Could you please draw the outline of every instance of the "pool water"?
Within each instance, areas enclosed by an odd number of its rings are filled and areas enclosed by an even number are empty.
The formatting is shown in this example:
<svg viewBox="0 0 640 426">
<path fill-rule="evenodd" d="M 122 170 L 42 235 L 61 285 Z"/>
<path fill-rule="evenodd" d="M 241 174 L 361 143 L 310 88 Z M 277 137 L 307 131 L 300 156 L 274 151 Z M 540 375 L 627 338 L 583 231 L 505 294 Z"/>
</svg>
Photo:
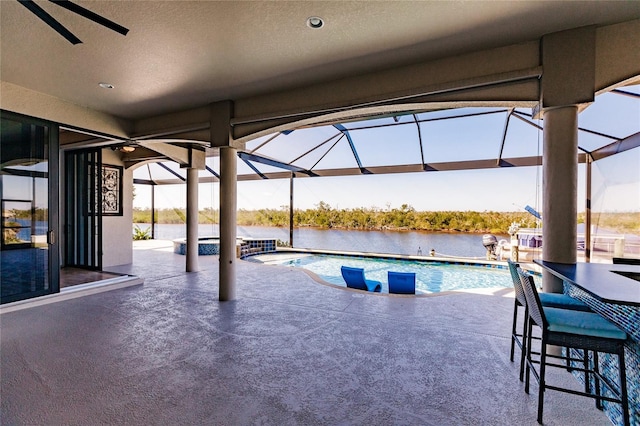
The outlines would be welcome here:
<svg viewBox="0 0 640 426">
<path fill-rule="evenodd" d="M 366 278 L 382 282 L 382 292 L 388 292 L 387 271 L 416 272 L 416 293 L 432 293 L 456 290 L 490 288 L 506 288 L 513 287 L 511 276 L 507 268 L 486 266 L 465 265 L 452 263 L 412 261 L 325 255 L 309 255 L 295 258 L 287 257 L 281 261 L 271 261 L 267 263 L 303 268 L 314 273 L 327 282 L 338 285 L 346 286 L 340 271 L 342 265 L 347 266 L 364 268 Z"/>
</svg>

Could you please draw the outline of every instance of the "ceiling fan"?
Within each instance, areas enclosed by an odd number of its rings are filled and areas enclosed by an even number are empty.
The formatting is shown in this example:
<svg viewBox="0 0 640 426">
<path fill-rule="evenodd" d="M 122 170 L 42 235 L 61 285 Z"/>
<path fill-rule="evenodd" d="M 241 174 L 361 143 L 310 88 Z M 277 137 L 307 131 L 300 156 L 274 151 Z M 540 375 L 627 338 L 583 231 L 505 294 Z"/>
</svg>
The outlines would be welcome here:
<svg viewBox="0 0 640 426">
<path fill-rule="evenodd" d="M 112 30 L 126 36 L 129 30 L 122 26 L 87 9 L 68 0 L 49 0 L 54 4 L 64 8 L 94 22 L 95 22 Z M 72 33 L 32 0 L 17 0 L 25 7 L 71 43 L 75 45 L 83 42 Z"/>
<path fill-rule="evenodd" d="M 169 144 L 189 148 L 203 150 L 210 147 L 210 143 L 202 141 L 194 140 L 170 139 L 142 139 L 138 140 L 132 139 L 128 139 L 128 140 L 109 145 L 112 150 L 117 151 L 115 150 L 125 153 L 132 153 L 139 147 L 152 149 L 153 144 Z"/>
</svg>

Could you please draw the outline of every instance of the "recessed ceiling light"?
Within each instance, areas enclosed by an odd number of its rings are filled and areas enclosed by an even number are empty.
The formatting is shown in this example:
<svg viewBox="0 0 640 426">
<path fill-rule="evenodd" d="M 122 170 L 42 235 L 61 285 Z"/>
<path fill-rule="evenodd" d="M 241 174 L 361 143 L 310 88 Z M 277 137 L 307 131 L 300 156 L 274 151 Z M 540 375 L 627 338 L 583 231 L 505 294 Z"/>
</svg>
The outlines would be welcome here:
<svg viewBox="0 0 640 426">
<path fill-rule="evenodd" d="M 306 22 L 308 27 L 312 28 L 313 29 L 318 29 L 323 27 L 324 26 L 324 22 L 322 18 L 315 16 L 313 16 L 308 18 Z"/>
<path fill-rule="evenodd" d="M 113 89 L 114 87 L 113 85 L 109 83 L 102 82 L 98 85 L 102 88 L 109 89 Z"/>
</svg>

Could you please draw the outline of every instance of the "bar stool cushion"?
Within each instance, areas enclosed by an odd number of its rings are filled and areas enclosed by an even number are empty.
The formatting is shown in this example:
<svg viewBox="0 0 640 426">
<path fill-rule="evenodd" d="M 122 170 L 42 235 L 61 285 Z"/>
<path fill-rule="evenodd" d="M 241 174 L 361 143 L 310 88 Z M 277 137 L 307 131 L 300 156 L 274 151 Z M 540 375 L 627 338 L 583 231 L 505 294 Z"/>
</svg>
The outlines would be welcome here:
<svg viewBox="0 0 640 426">
<path fill-rule="evenodd" d="M 577 310 L 581 311 L 590 312 L 590 308 L 586 304 L 579 300 L 567 295 L 558 293 L 546 293 L 540 292 L 538 293 L 542 306 L 549 307 L 567 309 Z"/>
<path fill-rule="evenodd" d="M 621 340 L 626 340 L 627 334 L 615 325 L 598 314 L 594 313 L 548 307 L 543 307 L 544 313 L 548 323 L 548 330 L 552 332 L 556 332 Z"/>
</svg>

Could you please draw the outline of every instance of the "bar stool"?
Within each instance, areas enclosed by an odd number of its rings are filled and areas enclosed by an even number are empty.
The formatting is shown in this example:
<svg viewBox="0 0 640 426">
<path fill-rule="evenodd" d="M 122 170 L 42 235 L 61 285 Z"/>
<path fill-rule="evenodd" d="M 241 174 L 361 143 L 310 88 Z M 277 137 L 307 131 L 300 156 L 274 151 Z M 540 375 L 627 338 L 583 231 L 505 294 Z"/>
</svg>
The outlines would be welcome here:
<svg viewBox="0 0 640 426">
<path fill-rule="evenodd" d="M 514 362 L 514 353 L 516 343 L 521 350 L 519 378 L 523 382 L 525 362 L 525 355 L 526 349 L 525 345 L 528 313 L 525 295 L 522 286 L 518 272 L 519 265 L 511 260 L 507 260 L 513 283 L 515 292 L 514 306 L 512 326 L 510 354 L 510 361 Z M 582 311 L 591 312 L 590 308 L 584 303 L 567 295 L 554 293 L 538 293 L 543 307 L 544 306 Z M 523 329 L 521 333 L 517 332 L 518 307 L 524 307 L 524 314 Z"/>
<path fill-rule="evenodd" d="M 542 306 L 540 298 L 531 275 L 519 268 L 517 269 L 525 294 L 529 318 L 527 324 L 525 393 L 529 393 L 530 374 L 533 374 L 538 383 L 538 408 L 537 421 L 542 425 L 544 393 L 547 389 L 594 398 L 599 409 L 603 400 L 622 404 L 624 426 L 630 424 L 628 400 L 626 385 L 626 370 L 624 356 L 624 344 L 628 337 L 626 333 L 610 322 L 596 313 Z M 556 358 L 565 360 L 582 362 L 584 368 L 572 367 L 573 370 L 585 372 L 585 391 L 583 392 L 547 384 L 545 377 L 546 367 L 566 368 L 566 366 L 549 362 L 547 358 Z M 619 392 L 608 379 L 600 374 L 597 357 L 598 351 L 617 355 L 619 368 Z M 541 329 L 541 341 L 539 359 L 534 361 L 531 347 L 532 339 L 532 329 L 534 325 Z M 567 347 L 567 356 L 547 355 L 547 345 Z M 584 355 L 582 359 L 570 358 L 570 349 L 581 349 Z M 589 368 L 588 351 L 594 352 L 594 369 Z M 604 396 L 601 392 L 601 385 L 607 388 L 615 397 Z M 595 394 L 591 390 L 590 375 L 593 375 L 595 383 Z M 535 369 L 534 364 L 539 364 L 539 372 Z"/>
</svg>

